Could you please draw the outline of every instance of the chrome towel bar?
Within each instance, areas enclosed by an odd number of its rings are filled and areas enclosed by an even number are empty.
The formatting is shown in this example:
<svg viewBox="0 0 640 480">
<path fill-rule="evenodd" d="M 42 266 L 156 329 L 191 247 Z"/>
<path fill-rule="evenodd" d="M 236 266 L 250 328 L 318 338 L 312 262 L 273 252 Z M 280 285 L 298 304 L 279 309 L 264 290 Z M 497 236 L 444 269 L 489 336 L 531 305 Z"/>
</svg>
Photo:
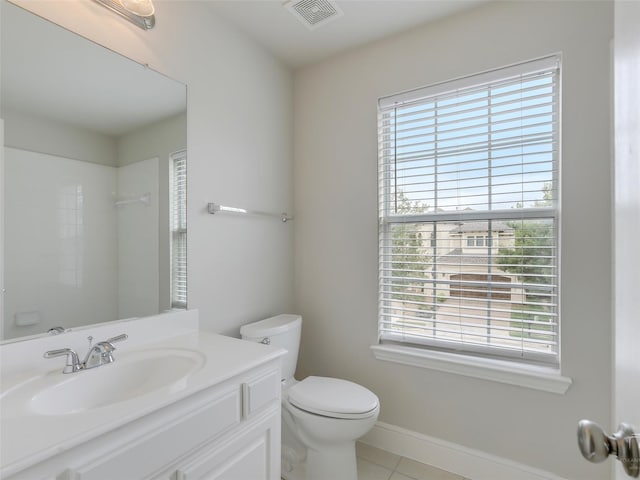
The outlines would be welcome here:
<svg viewBox="0 0 640 480">
<path fill-rule="evenodd" d="M 232 213 L 252 215 L 265 216 L 278 218 L 284 223 L 294 220 L 294 216 L 290 216 L 285 212 L 280 214 L 267 212 L 257 211 L 253 211 L 241 208 L 226 206 L 214 203 L 207 203 L 207 210 L 209 214 L 224 213 Z"/>
</svg>

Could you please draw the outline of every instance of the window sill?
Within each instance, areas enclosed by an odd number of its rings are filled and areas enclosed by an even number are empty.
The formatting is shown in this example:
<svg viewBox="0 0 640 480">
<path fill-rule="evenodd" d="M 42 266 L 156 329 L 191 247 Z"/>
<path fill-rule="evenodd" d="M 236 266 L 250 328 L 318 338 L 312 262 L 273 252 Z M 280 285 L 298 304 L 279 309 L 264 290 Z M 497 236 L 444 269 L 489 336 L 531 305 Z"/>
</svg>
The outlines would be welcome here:
<svg viewBox="0 0 640 480">
<path fill-rule="evenodd" d="M 371 348 L 376 359 L 386 361 L 472 377 L 559 394 L 564 394 L 572 383 L 572 379 L 561 375 L 559 371 L 549 368 L 529 366 L 507 361 L 459 355 L 452 353 L 432 351 L 396 345 L 373 345 Z"/>
</svg>

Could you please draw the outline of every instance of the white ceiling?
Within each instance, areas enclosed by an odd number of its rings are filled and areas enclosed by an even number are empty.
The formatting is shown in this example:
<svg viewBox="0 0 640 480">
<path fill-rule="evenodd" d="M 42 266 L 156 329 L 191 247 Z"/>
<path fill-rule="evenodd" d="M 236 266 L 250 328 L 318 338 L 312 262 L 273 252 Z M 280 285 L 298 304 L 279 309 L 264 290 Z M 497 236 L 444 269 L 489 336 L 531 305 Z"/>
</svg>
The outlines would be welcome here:
<svg viewBox="0 0 640 480">
<path fill-rule="evenodd" d="M 476 6 L 489 0 L 339 0 L 335 2 L 344 13 L 344 15 L 312 31 L 305 27 L 283 4 L 282 0 L 212 0 L 209 5 L 220 15 L 256 41 L 266 47 L 270 52 L 293 68 L 299 67 L 314 63 L 341 52 L 415 27 Z"/>
</svg>

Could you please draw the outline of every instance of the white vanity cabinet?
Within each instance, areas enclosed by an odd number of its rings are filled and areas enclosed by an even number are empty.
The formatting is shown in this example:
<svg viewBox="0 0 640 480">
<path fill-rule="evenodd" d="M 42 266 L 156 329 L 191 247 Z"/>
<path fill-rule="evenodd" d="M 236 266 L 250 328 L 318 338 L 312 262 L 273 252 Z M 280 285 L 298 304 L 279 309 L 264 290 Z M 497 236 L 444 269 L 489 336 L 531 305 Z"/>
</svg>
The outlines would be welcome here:
<svg viewBox="0 0 640 480">
<path fill-rule="evenodd" d="M 277 436 L 275 430 L 281 428 L 271 415 L 255 426 L 252 433 L 239 435 L 234 439 L 229 439 L 229 443 L 221 449 L 207 449 L 194 454 L 180 463 L 173 475 L 170 476 L 171 480 L 234 480 L 267 479 L 280 478 L 279 465 L 275 473 L 271 472 L 273 462 L 271 456 L 273 452 L 272 447 Z"/>
<path fill-rule="evenodd" d="M 72 480 L 137 480 L 150 479 L 183 480 L 209 479 L 224 480 L 276 480 L 280 478 L 280 360 L 274 359 L 149 413 L 113 430 L 88 439 L 67 451 L 62 452 L 11 476 L 5 480 L 39 479 Z"/>
</svg>

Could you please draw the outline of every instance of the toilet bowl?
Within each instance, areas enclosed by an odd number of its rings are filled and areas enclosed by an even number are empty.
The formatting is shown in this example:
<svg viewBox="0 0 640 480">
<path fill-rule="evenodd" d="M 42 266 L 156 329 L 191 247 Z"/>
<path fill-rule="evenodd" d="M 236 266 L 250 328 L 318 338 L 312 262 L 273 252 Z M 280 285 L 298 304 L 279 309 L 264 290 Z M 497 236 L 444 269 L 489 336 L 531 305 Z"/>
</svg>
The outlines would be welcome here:
<svg viewBox="0 0 640 480">
<path fill-rule="evenodd" d="M 293 376 L 297 360 L 302 318 L 298 315 L 280 315 L 268 319 L 243 326 L 240 331 L 243 339 L 271 344 L 286 349 L 288 353 L 283 357 L 282 394 L 282 477 L 286 480 L 357 480 L 355 441 L 368 432 L 376 422 L 380 408 L 377 396 L 361 385 L 345 380 L 326 377 L 310 376 L 298 382 Z"/>
<path fill-rule="evenodd" d="M 332 378 L 311 376 L 297 383 L 283 393 L 283 418 L 288 428 L 292 430 L 306 448 L 306 480 L 337 479 L 357 479 L 355 448 L 355 441 L 369 431 L 374 425 L 379 413 L 379 401 L 373 393 L 361 386 L 351 382 Z M 300 476 L 294 474 L 287 476 L 289 472 L 283 471 L 283 477 L 287 480 L 299 480 Z"/>
</svg>

